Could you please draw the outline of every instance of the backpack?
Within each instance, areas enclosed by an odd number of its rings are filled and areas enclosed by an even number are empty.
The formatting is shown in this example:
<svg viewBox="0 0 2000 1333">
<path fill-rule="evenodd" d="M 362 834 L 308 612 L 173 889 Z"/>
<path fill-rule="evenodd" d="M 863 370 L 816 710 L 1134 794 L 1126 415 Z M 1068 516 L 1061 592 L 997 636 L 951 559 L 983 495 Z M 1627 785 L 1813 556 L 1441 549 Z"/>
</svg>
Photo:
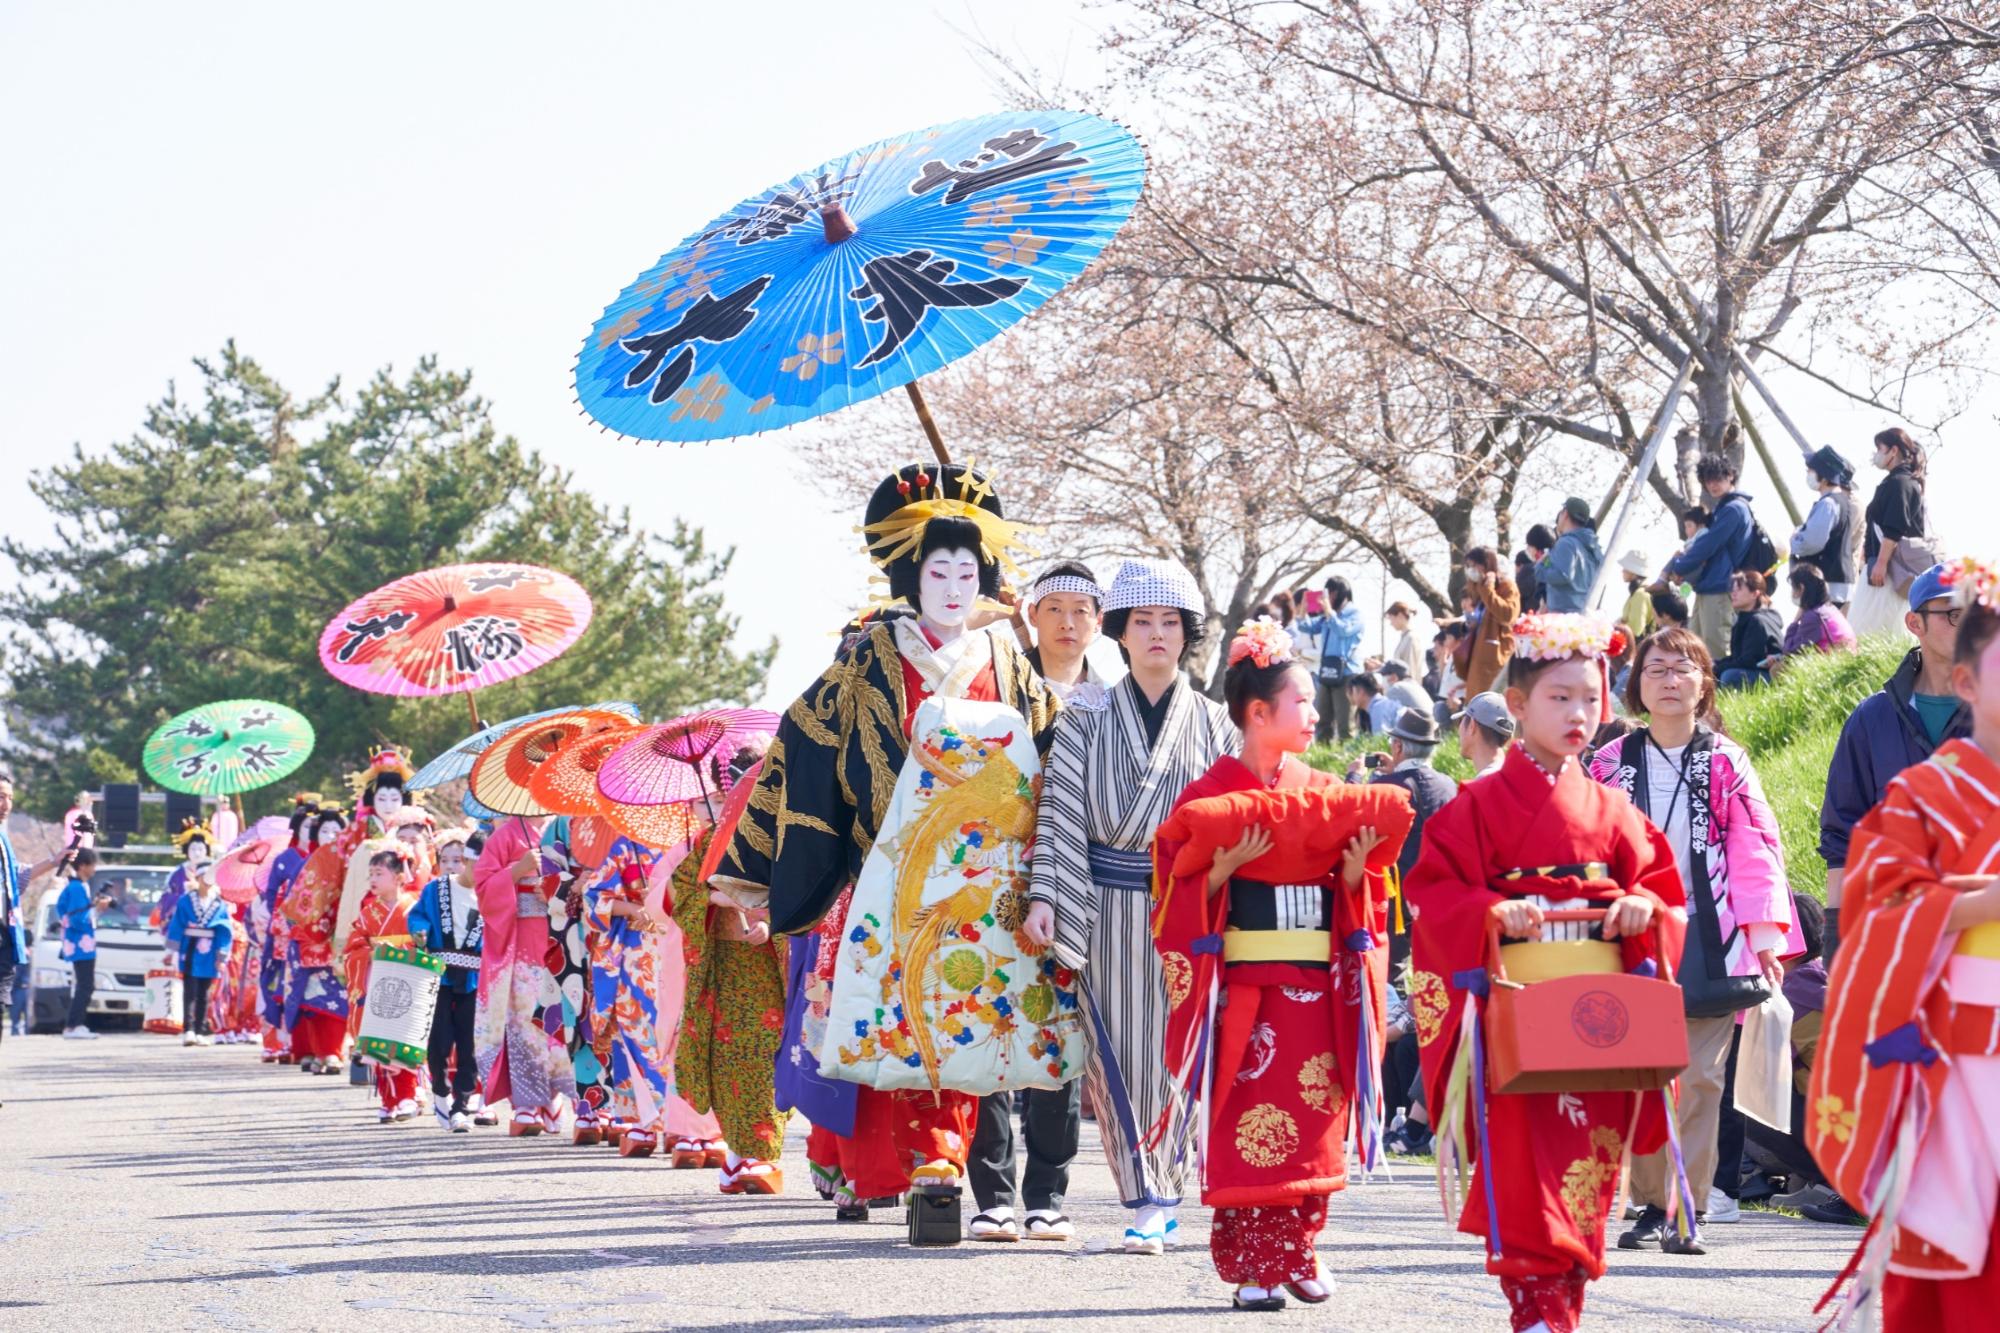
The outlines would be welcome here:
<svg viewBox="0 0 2000 1333">
<path fill-rule="evenodd" d="M 1775 570 L 1779 562 L 1779 552 L 1773 539 L 1752 512 L 1747 544 L 1743 556 L 1736 562 L 1737 571 L 1754 571 L 1767 576 Z"/>
</svg>

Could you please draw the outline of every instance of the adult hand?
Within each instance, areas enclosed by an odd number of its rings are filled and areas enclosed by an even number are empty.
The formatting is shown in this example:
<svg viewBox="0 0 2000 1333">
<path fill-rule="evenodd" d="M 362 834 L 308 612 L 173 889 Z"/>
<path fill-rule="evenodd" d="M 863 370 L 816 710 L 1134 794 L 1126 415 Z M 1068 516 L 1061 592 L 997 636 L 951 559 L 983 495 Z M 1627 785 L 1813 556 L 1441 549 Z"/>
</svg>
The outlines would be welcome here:
<svg viewBox="0 0 2000 1333">
<path fill-rule="evenodd" d="M 1868 582 L 1870 586 L 1879 588 L 1885 586 L 1886 580 L 1886 571 L 1879 563 L 1869 569 Z"/>
<path fill-rule="evenodd" d="M 762 945 L 769 941 L 771 933 L 768 919 L 760 918 L 748 923 L 745 932 L 746 941 L 754 945 Z"/>
<path fill-rule="evenodd" d="M 1602 927 L 1602 937 L 1608 941 L 1624 936 L 1635 936 L 1641 934 L 1650 926 L 1654 912 L 1653 900 L 1640 894 L 1629 894 L 1616 900 L 1609 908 Z"/>
<path fill-rule="evenodd" d="M 1782 987 L 1784 972 L 1782 965 L 1773 950 L 1766 949 L 1757 951 L 1757 956 L 1760 972 L 1775 992 Z"/>
<path fill-rule="evenodd" d="M 1245 829 L 1235 844 L 1217 853 L 1208 878 L 1208 891 L 1211 896 L 1242 867 L 1268 852 L 1273 844 L 1271 834 L 1259 824 Z"/>
<path fill-rule="evenodd" d="M 1031 903 L 1022 924 L 1022 930 L 1029 942 L 1040 948 L 1046 948 L 1053 944 L 1055 920 L 1053 906 L 1045 901 L 1038 900 Z"/>
<path fill-rule="evenodd" d="M 1948 930 L 1962 930 L 1972 926 L 2000 920 L 2000 879 L 1986 878 L 1982 884 L 1970 877 L 1953 877 L 1955 882 L 1950 885 L 1958 894 L 1946 923 Z"/>
<path fill-rule="evenodd" d="M 1538 905 L 1521 900 L 1508 900 L 1495 905 L 1491 910 L 1491 914 L 1496 921 L 1502 936 L 1519 939 L 1537 939 L 1541 937 L 1544 912 Z"/>
</svg>

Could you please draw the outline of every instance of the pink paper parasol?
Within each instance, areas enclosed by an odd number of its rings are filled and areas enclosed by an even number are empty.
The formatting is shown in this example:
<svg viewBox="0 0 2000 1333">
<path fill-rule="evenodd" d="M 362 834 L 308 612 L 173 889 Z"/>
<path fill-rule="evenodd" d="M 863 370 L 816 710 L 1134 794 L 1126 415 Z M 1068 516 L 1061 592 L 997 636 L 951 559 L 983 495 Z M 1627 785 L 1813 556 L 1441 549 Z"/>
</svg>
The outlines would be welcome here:
<svg viewBox="0 0 2000 1333">
<path fill-rule="evenodd" d="M 353 602 L 326 626 L 319 643 L 321 662 L 338 679 L 361 690 L 399 697 L 427 697 L 470 691 L 512 679 L 555 659 L 581 636 L 593 616 L 590 597 L 569 575 L 532 565 L 495 562 L 442 567 L 402 577 Z"/>
<path fill-rule="evenodd" d="M 781 718 L 775 713 L 754 709 L 714 709 L 686 715 L 650 727 L 606 758 L 598 769 L 598 790 L 611 801 L 626 805 L 652 805 L 700 801 L 724 793 L 714 774 L 715 760 L 726 764 L 746 743 L 775 732 Z"/>
<path fill-rule="evenodd" d="M 276 836 L 259 838 L 240 844 L 216 861 L 213 872 L 215 881 L 223 899 L 232 904 L 244 904 L 252 901 L 266 886 L 275 858 L 289 843 L 289 833 L 287 829 Z"/>
</svg>

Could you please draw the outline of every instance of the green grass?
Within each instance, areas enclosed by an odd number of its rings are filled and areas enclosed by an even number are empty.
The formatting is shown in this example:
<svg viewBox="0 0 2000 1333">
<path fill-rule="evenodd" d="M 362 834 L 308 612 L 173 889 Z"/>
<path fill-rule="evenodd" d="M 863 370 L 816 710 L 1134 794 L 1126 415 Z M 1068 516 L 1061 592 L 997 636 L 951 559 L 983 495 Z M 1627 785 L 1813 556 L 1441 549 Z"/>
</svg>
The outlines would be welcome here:
<svg viewBox="0 0 2000 1333">
<path fill-rule="evenodd" d="M 1728 733 L 1749 751 L 1779 825 L 1793 892 L 1823 898 L 1826 866 L 1817 851 L 1820 810 L 1828 769 L 1841 727 L 1860 700 L 1882 687 L 1907 651 L 1907 642 L 1873 637 L 1854 652 L 1809 655 L 1797 660 L 1768 688 L 1724 693 L 1721 705 Z M 1386 738 L 1365 735 L 1343 744 L 1313 746 L 1302 758 L 1313 767 L 1340 774 L 1355 756 L 1387 748 Z M 1447 733 L 1435 756 L 1435 766 L 1461 783 L 1472 777 L 1471 768 L 1458 751 L 1455 735 Z"/>
<path fill-rule="evenodd" d="M 1907 643 L 1884 638 L 1870 638 L 1856 652 L 1810 655 L 1796 660 L 1769 688 L 1724 693 L 1722 707 L 1727 730 L 1750 754 L 1780 827 L 1790 884 L 1794 893 L 1823 898 L 1826 866 L 1817 851 L 1820 811 L 1828 768 L 1842 726 L 1860 700 L 1882 687 L 1907 651 Z"/>
</svg>

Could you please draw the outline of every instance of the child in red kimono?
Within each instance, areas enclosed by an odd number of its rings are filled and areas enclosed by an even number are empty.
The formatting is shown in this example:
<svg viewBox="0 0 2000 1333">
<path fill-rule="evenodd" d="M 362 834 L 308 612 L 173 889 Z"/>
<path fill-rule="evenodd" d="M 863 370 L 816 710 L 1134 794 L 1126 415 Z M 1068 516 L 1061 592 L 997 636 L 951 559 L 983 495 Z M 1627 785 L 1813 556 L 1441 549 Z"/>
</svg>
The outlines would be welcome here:
<svg viewBox="0 0 2000 1333">
<path fill-rule="evenodd" d="M 1379 1075 L 1387 968 L 1387 867 L 1393 864 L 1415 815 L 1402 788 L 1350 786 L 1294 758 L 1312 744 L 1318 720 L 1311 674 L 1293 655 L 1290 635 L 1273 621 L 1259 620 L 1241 629 L 1230 649 L 1224 697 L 1243 738 L 1242 757 L 1223 756 L 1185 790 L 1154 836 L 1155 939 L 1168 989 L 1167 1060 L 1176 1087 L 1193 1082 L 1204 1107 L 1203 1202 L 1215 1209 L 1210 1252 L 1239 1309 L 1283 1310 L 1287 1293 L 1310 1305 L 1331 1297 L 1315 1248 L 1331 1195 L 1346 1186 L 1345 1146 L 1352 1119 L 1365 1164 L 1372 1166 L 1380 1138 Z"/>
<path fill-rule="evenodd" d="M 1962 614 L 1951 676 L 1954 690 L 1972 710 L 1972 738 L 1947 742 L 1931 758 L 1893 778 L 1881 803 L 1856 826 L 1849 856 L 1842 945 L 1829 981 L 1821 1038 L 1805 1103 L 1807 1142 L 1838 1194 L 1874 1216 L 1854 1265 L 1860 1272 L 1839 1319 L 1841 1327 L 1863 1316 L 1879 1294 L 1887 1331 L 1988 1328 L 2000 1301 L 2000 925 L 2000 662 L 2000 570 L 1967 560 L 1948 566 L 1946 576 Z"/>
<path fill-rule="evenodd" d="M 382 850 L 371 856 L 368 867 L 368 892 L 361 902 L 343 952 L 343 968 L 350 1001 L 349 1036 L 357 1036 L 360 1030 L 374 949 L 379 944 L 410 945 L 411 937 L 407 917 L 417 898 L 407 878 L 410 864 L 398 850 Z M 379 1123 L 406 1123 L 417 1119 L 416 1071 L 377 1065 L 375 1079 L 380 1104 Z"/>
<path fill-rule="evenodd" d="M 1649 963 L 1664 974 L 1678 963 L 1683 891 L 1671 846 L 1622 793 L 1594 783 L 1578 758 L 1610 711 L 1606 664 L 1621 631 L 1612 622 L 1549 613 L 1519 620 L 1505 694 L 1520 735 L 1498 771 L 1470 783 L 1426 824 L 1423 850 L 1404 887 L 1415 916 L 1408 994 L 1418 1031 L 1427 1102 L 1437 1119 L 1440 1179 L 1448 1201 L 1463 1173 L 1465 1140 L 1476 1141 L 1478 1164 L 1457 1223 L 1459 1231 L 1487 1238 L 1487 1270 L 1500 1278 L 1515 1329 L 1571 1333 L 1581 1318 L 1586 1282 L 1603 1275 L 1606 1224 L 1628 1154 L 1661 1147 L 1667 1130 L 1662 1096 L 1617 1091 L 1490 1094 L 1473 1070 L 1480 997 L 1486 992 L 1489 920 L 1509 939 L 1600 939 L 1619 943 L 1619 964 L 1629 971 Z M 1608 908 L 1601 924 L 1544 921 L 1547 911 Z M 1668 908 L 1668 958 L 1660 960 L 1651 925 Z"/>
</svg>

